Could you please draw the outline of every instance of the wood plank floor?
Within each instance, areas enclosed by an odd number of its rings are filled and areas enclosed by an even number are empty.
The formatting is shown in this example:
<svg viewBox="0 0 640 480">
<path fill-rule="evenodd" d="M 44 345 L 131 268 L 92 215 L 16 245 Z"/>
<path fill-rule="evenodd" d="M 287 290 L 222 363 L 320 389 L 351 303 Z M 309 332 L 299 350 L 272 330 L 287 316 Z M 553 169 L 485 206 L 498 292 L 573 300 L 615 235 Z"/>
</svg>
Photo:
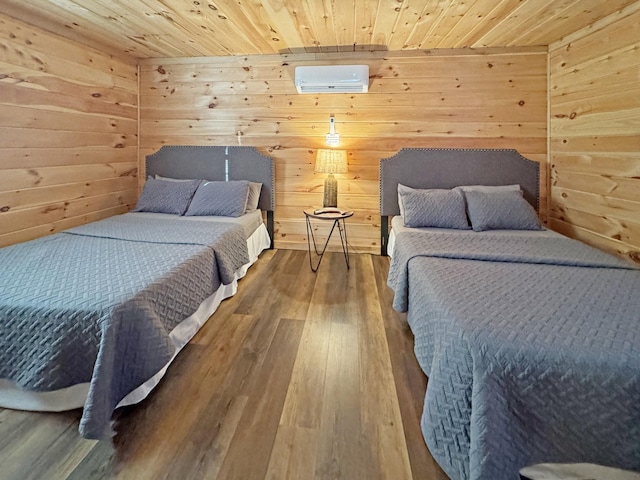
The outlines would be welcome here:
<svg viewBox="0 0 640 480">
<path fill-rule="evenodd" d="M 178 357 L 159 386 L 143 403 L 116 411 L 114 439 L 96 442 L 80 438 L 77 432 L 80 411 L 51 414 L 0 410 L 0 479 L 136 479 L 407 479 L 442 480 L 448 478 L 432 459 L 422 439 L 419 424 L 426 381 L 412 353 L 413 341 L 404 316 L 391 310 L 391 291 L 385 286 L 389 259 L 370 255 L 352 255 L 351 269 L 347 271 L 342 254 L 328 252 L 317 275 L 310 271 L 306 251 L 267 251 L 239 284 L 238 294 L 224 303 Z"/>
</svg>

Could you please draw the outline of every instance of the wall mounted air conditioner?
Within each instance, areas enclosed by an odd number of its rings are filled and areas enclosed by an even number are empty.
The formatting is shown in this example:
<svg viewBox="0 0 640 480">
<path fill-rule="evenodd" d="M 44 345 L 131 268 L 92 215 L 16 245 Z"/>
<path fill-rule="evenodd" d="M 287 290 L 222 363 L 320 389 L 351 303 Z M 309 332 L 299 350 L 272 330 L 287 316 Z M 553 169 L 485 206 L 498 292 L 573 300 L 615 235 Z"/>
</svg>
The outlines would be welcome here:
<svg viewBox="0 0 640 480">
<path fill-rule="evenodd" d="M 336 65 L 332 66 L 299 66 L 295 68 L 295 83 L 298 93 L 364 93 L 368 92 L 369 77 L 369 69 L 368 65 Z"/>
</svg>

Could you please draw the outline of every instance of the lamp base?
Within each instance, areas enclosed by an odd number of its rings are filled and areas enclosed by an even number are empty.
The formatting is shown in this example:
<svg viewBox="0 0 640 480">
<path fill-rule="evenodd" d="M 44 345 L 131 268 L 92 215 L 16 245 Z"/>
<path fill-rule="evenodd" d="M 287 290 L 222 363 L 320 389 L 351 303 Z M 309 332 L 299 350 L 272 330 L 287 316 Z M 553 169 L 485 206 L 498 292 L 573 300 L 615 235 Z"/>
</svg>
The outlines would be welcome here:
<svg viewBox="0 0 640 480">
<path fill-rule="evenodd" d="M 334 174 L 330 174 L 325 181 L 324 186 L 323 207 L 337 207 L 337 181 L 333 175 Z"/>
</svg>

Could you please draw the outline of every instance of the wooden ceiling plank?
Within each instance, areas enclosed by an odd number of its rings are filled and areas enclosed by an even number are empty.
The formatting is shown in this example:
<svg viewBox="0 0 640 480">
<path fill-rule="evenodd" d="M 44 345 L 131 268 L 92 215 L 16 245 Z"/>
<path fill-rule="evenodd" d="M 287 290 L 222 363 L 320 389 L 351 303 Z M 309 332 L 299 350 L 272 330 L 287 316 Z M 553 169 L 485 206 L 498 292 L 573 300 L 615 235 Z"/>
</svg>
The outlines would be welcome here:
<svg viewBox="0 0 640 480">
<path fill-rule="evenodd" d="M 450 5 L 445 15 L 441 19 L 438 25 L 437 31 L 435 31 L 431 38 L 431 44 L 435 48 L 450 48 L 455 46 L 455 40 L 449 37 L 458 28 L 465 28 L 468 22 L 464 21 L 470 9 L 477 3 L 463 0 L 454 0 Z M 487 6 L 486 0 L 482 2 L 482 5 Z"/>
<path fill-rule="evenodd" d="M 420 49 L 425 39 L 442 13 L 443 9 L 431 4 L 434 0 L 426 0 L 423 4 L 422 9 L 417 17 L 414 21 L 414 24 L 412 29 L 404 40 L 403 48 L 407 50 L 413 50 Z"/>
<path fill-rule="evenodd" d="M 354 0 L 355 17 L 354 46 L 354 51 L 367 51 L 372 49 L 373 41 L 373 35 L 376 13 L 378 4 L 378 0 Z"/>
<path fill-rule="evenodd" d="M 605 3 L 600 0 L 581 0 L 566 9 L 558 15 L 563 21 L 554 20 L 544 22 L 524 33 L 516 40 L 519 44 L 525 42 L 528 44 L 544 44 L 548 45 L 559 40 L 568 34 L 579 30 L 592 24 L 599 19 L 607 16 L 635 2 L 637 0 L 607 0 Z"/>
<path fill-rule="evenodd" d="M 338 52 L 337 36 L 334 27 L 334 16 L 330 0 L 323 0 L 319 1 L 309 0 L 299 5 L 294 1 L 294 6 L 291 7 L 291 11 L 295 13 L 295 20 L 298 25 L 298 31 L 305 45 L 304 50 L 310 53 L 333 52 Z"/>
<path fill-rule="evenodd" d="M 529 21 L 523 24 L 521 28 L 517 29 L 517 33 L 513 38 L 514 43 L 524 42 L 530 44 L 536 41 L 544 41 L 546 31 L 553 30 L 565 32 L 568 25 L 572 32 L 581 28 L 576 21 L 577 12 L 589 7 L 585 4 L 590 0 L 568 0 L 566 1 L 560 1 L 555 4 L 547 6 L 546 9 L 540 12 L 540 18 L 535 22 Z M 617 0 L 607 0 L 606 4 L 612 4 Z M 559 37 L 552 39 L 556 41 Z M 547 40 L 547 44 L 552 43 Z"/>
<path fill-rule="evenodd" d="M 402 50 L 408 48 L 407 40 L 418 26 L 422 15 L 429 2 L 428 0 L 406 0 L 402 6 L 394 26 L 394 33 L 388 44 L 388 50 Z"/>
<path fill-rule="evenodd" d="M 486 12 L 475 28 L 471 29 L 460 41 L 466 45 L 473 47 L 480 46 L 479 40 L 499 26 L 501 22 L 520 6 L 522 0 L 498 0 L 495 4 L 493 8 Z"/>
<path fill-rule="evenodd" d="M 435 33 L 439 27 L 441 21 L 448 15 L 448 11 L 453 0 L 447 0 L 447 4 L 441 1 L 436 0 L 436 4 L 424 15 L 428 14 L 429 20 L 428 24 L 417 32 L 420 35 L 416 38 L 420 38 L 417 48 L 434 48 L 436 43 L 431 40 L 436 35 Z"/>
<path fill-rule="evenodd" d="M 192 55 L 200 53 L 190 45 L 185 45 L 181 38 L 176 38 L 175 33 L 167 25 L 168 21 L 163 17 L 155 15 L 146 9 L 143 3 L 138 4 L 138 8 L 134 9 L 127 3 L 120 2 L 116 0 L 74 0 L 93 12 L 96 18 L 103 22 L 102 29 L 111 31 L 115 30 L 134 44 L 142 45 L 156 52 L 153 56 L 162 55 Z M 163 40 L 170 37 L 170 41 Z"/>
<path fill-rule="evenodd" d="M 278 37 L 283 43 L 281 50 L 287 49 L 293 52 L 298 52 L 303 51 L 306 46 L 298 29 L 295 18 L 291 13 L 287 1 L 279 0 L 249 0 L 254 8 L 262 8 L 269 20 L 269 24 L 274 26 L 274 30 L 278 31 Z"/>
<path fill-rule="evenodd" d="M 526 31 L 538 24 L 544 22 L 548 16 L 553 16 L 575 2 L 577 0 L 537 0 L 535 1 L 523 2 L 508 16 L 500 23 L 498 28 L 494 28 L 478 41 L 483 45 L 497 45 L 508 46 L 517 45 L 515 39 L 519 36 L 521 32 Z"/>
<path fill-rule="evenodd" d="M 334 22 L 333 13 L 330 0 L 308 0 L 300 4 L 297 9 L 293 8 L 296 13 L 296 20 L 300 26 L 298 30 L 305 45 L 304 50 L 310 53 L 323 52 L 337 52 L 337 37 L 334 28 Z"/>
<path fill-rule="evenodd" d="M 175 11 L 164 7 L 159 1 L 139 0 L 137 6 L 132 6 L 130 0 L 117 0 L 121 6 L 120 11 L 124 10 L 127 17 L 140 17 L 141 12 L 143 16 L 136 25 L 140 34 L 136 35 L 136 39 L 144 43 L 156 41 L 162 43 L 157 47 L 168 53 L 174 50 L 180 52 L 171 56 L 192 56 L 205 55 L 212 51 L 224 52 L 212 36 L 205 35 L 203 31 L 194 26 L 188 29 L 183 23 Z M 98 0 L 107 5 L 113 4 L 113 0 Z"/>
<path fill-rule="evenodd" d="M 260 4 L 254 5 L 248 2 L 226 2 L 223 4 L 219 4 L 218 7 L 231 21 L 238 28 L 242 27 L 238 23 L 238 18 L 243 19 L 243 22 L 246 27 L 243 32 L 246 37 L 252 42 L 258 51 L 263 54 L 277 53 L 282 49 L 286 47 L 281 40 L 278 33 L 271 24 L 264 21 L 266 15 Z"/>
<path fill-rule="evenodd" d="M 472 3 L 463 14 L 459 22 L 449 30 L 445 38 L 439 44 L 438 48 L 467 48 L 473 43 L 468 40 L 475 33 L 486 25 L 485 17 L 489 16 L 502 2 L 499 0 L 477 0 Z"/>
<path fill-rule="evenodd" d="M 410 0 L 398 0 L 395 2 L 390 2 L 381 0 L 378 5 L 377 13 L 373 31 L 372 45 L 383 45 L 388 46 L 393 35 L 393 30 L 399 18 L 404 4 Z"/>
<path fill-rule="evenodd" d="M 170 0 L 138 0 L 143 2 L 158 15 L 164 18 L 170 25 L 170 36 L 175 37 L 177 33 L 183 44 L 190 44 L 199 51 L 198 55 L 228 55 L 239 49 L 246 50 L 252 53 L 257 53 L 249 41 L 244 38 L 240 31 L 236 31 L 227 21 L 227 17 L 219 13 L 211 8 L 200 5 L 192 10 L 189 3 L 177 2 Z M 209 1 L 208 5 L 213 5 Z"/>
<path fill-rule="evenodd" d="M 621 9 L 637 8 L 639 0 L 454 0 L 257 0 L 229 1 L 201 0 L 85 0 L 2 0 L 2 13 L 132 63 L 132 59 L 265 54 L 282 53 L 349 53 L 366 50 L 400 50 L 494 46 L 516 47 L 538 44 L 544 46 L 560 41 L 570 43 L 576 29 L 590 28 L 608 15 L 619 19 Z"/>
<path fill-rule="evenodd" d="M 338 1 L 332 2 L 333 12 L 333 27 L 336 38 L 336 43 L 339 52 L 348 51 L 354 51 L 355 39 L 355 27 L 356 15 L 354 2 Z"/>
</svg>

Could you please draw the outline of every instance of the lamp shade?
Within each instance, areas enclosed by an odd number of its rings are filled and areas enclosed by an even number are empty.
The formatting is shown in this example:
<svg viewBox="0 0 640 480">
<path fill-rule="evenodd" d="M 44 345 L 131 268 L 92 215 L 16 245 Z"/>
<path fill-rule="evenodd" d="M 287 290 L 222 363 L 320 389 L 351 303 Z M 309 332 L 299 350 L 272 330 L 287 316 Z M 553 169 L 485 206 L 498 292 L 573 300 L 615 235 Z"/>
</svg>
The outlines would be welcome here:
<svg viewBox="0 0 640 480">
<path fill-rule="evenodd" d="M 345 173 L 348 171 L 347 162 L 347 154 L 346 150 L 324 149 L 318 149 L 315 167 L 315 172 L 320 173 Z"/>
</svg>

